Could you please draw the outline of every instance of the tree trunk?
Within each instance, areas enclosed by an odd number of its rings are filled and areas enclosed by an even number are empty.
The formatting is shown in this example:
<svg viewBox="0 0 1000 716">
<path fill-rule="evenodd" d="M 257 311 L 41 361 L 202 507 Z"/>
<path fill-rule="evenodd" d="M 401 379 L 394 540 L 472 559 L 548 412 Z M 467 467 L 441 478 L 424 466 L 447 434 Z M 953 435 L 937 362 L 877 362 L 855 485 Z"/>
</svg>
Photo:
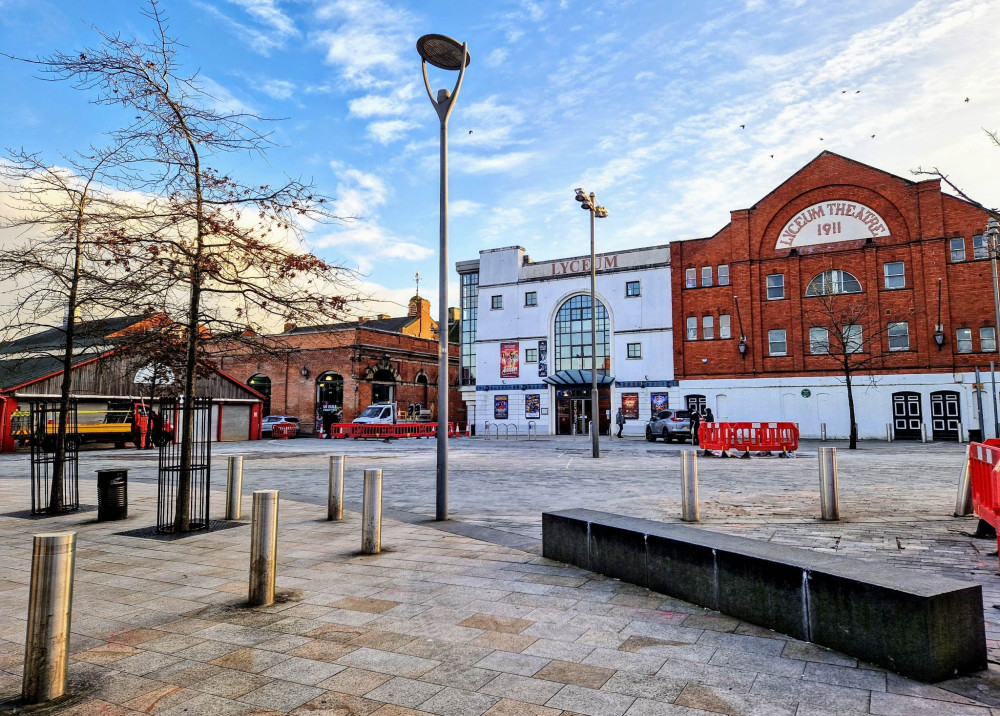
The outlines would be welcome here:
<svg viewBox="0 0 1000 716">
<path fill-rule="evenodd" d="M 857 450 L 857 431 L 855 407 L 853 392 L 852 377 L 850 371 L 845 371 L 846 384 L 848 396 L 850 427 L 850 432 L 849 449 L 853 450 Z"/>
</svg>

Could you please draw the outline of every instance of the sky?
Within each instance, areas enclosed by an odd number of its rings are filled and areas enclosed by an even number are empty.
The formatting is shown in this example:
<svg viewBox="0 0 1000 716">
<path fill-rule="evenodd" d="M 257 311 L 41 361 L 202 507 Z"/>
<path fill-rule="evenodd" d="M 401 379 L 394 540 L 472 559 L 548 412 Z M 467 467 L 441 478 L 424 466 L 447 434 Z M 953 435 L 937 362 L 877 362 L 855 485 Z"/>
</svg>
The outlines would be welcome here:
<svg viewBox="0 0 1000 716">
<path fill-rule="evenodd" d="M 574 200 L 575 186 L 594 192 L 610 214 L 597 225 L 599 253 L 712 235 L 728 223 L 730 211 L 749 207 L 825 149 L 910 179 L 918 168 L 939 168 L 972 197 L 991 207 L 1000 204 L 1000 151 L 983 132 L 1000 130 L 1000 98 L 996 82 L 1000 45 L 992 33 L 1000 23 L 1000 2 L 985 0 L 748 0 L 685 2 L 677 0 L 493 0 L 487 3 L 402 0 L 160 0 L 172 32 L 185 46 L 180 58 L 221 108 L 246 109 L 277 121 L 268 124 L 274 144 L 266 158 L 220 157 L 219 166 L 252 182 L 273 183 L 286 175 L 311 181 L 335 202 L 336 213 L 354 220 L 311 228 L 308 247 L 324 258 L 359 270 L 372 310 L 401 316 L 420 272 L 420 293 L 437 305 L 439 122 L 424 90 L 415 39 L 436 32 L 468 43 L 471 60 L 449 124 L 450 208 L 449 304 L 458 305 L 456 261 L 476 259 L 480 250 L 518 244 L 538 261 L 588 253 L 590 220 Z M 96 142 L 116 123 L 112 112 L 89 104 L 87 95 L 65 84 L 43 81 L 25 64 L 2 59 L 1 145 L 39 152 L 53 161 Z M 95 43 L 94 29 L 149 37 L 136 0 L 0 0 L 0 49 L 27 58 Z M 453 86 L 457 74 L 429 68 L 433 90 Z"/>
</svg>

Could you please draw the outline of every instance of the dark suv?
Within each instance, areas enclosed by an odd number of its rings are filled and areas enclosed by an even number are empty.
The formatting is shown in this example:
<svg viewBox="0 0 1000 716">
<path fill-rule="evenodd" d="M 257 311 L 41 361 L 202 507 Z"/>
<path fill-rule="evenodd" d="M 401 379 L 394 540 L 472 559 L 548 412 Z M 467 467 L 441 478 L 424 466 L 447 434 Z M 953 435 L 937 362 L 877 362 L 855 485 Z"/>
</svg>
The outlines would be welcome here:
<svg viewBox="0 0 1000 716">
<path fill-rule="evenodd" d="M 646 427 L 646 440 L 653 443 L 658 438 L 663 438 L 664 442 L 672 442 L 675 438 L 681 441 L 690 440 L 690 416 L 688 410 L 662 410 L 652 416 Z"/>
</svg>

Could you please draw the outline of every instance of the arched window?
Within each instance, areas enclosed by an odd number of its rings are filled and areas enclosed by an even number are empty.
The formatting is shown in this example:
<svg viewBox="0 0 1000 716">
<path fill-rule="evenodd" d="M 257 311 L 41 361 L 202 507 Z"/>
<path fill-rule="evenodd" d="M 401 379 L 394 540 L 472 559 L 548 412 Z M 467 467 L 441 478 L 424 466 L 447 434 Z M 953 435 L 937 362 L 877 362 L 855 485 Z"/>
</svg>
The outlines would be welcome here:
<svg viewBox="0 0 1000 716">
<path fill-rule="evenodd" d="M 390 371 L 385 369 L 379 369 L 374 372 L 372 379 L 372 403 L 389 403 L 394 402 L 395 375 Z"/>
<path fill-rule="evenodd" d="M 555 339 L 554 366 L 556 371 L 577 369 L 590 370 L 592 366 L 591 353 L 591 325 L 592 317 L 590 295 L 578 295 L 570 298 L 561 306 L 555 317 L 554 334 Z M 596 313 L 597 353 L 596 367 L 599 374 L 607 374 L 610 369 L 609 324 L 607 313 L 603 304 L 598 301 Z"/>
<path fill-rule="evenodd" d="M 824 272 L 814 277 L 807 286 L 805 296 L 810 297 L 816 296 L 859 293 L 862 291 L 861 285 L 857 278 L 845 271 L 833 269 Z"/>
<path fill-rule="evenodd" d="M 247 381 L 247 385 L 252 389 L 265 396 L 262 409 L 264 415 L 269 415 L 271 406 L 271 381 L 269 377 L 262 374 L 256 374 Z"/>
</svg>

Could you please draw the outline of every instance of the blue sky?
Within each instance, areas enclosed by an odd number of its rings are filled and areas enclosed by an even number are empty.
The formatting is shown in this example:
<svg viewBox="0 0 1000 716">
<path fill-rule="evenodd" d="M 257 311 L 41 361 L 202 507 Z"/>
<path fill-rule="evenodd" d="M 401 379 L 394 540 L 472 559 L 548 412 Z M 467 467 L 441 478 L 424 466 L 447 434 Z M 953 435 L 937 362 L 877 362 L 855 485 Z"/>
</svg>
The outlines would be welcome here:
<svg viewBox="0 0 1000 716">
<path fill-rule="evenodd" d="M 451 123 L 451 262 L 477 257 L 481 249 L 520 243 L 536 260 L 586 253 L 590 224 L 572 197 L 576 185 L 595 191 L 611 216 L 598 224 L 598 250 L 630 248 L 713 234 L 727 222 L 731 210 L 748 207 L 819 152 L 828 149 L 907 177 L 913 168 L 938 166 L 985 205 L 1000 205 L 1000 152 L 981 131 L 1000 129 L 1000 98 L 996 82 L 1000 45 L 990 31 L 1000 25 L 1000 3 L 977 0 L 863 1 L 748 0 L 737 2 L 500 0 L 462 3 L 403 0 L 162 0 L 173 32 L 187 47 L 182 59 L 221 105 L 248 108 L 277 121 L 268 160 L 230 157 L 222 167 L 265 182 L 282 173 L 310 179 L 336 200 L 339 213 L 361 217 L 354 223 L 315 229 L 307 238 L 318 255 L 361 269 L 368 292 L 387 301 L 376 309 L 398 315 L 413 290 L 413 274 L 420 271 L 422 293 L 437 301 L 438 122 L 423 90 L 415 38 L 432 31 L 468 42 L 472 59 Z M 41 82 L 28 67 L 6 61 L 0 79 L 4 100 L 0 131 L 5 146 L 23 146 L 53 158 L 98 141 L 116 118 L 64 84 Z M 135 0 L 0 0 L 0 48 L 22 56 L 76 49 L 94 40 L 88 24 L 127 34 L 148 32 Z M 432 85 L 451 88 L 455 75 L 432 70 Z M 451 304 L 457 302 L 456 276 L 451 273 Z"/>
</svg>

